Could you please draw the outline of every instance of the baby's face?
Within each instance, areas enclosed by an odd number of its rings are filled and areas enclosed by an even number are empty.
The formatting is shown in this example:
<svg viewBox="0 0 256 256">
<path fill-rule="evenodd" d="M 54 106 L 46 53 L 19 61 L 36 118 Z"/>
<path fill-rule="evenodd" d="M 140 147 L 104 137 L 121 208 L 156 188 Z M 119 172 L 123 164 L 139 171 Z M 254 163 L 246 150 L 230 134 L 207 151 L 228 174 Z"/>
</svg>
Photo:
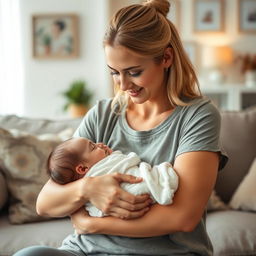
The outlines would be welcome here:
<svg viewBox="0 0 256 256">
<path fill-rule="evenodd" d="M 114 151 L 107 146 L 102 143 L 94 143 L 91 141 L 87 139 L 83 138 L 76 138 L 74 142 L 75 142 L 75 145 L 73 145 L 79 153 L 83 154 L 83 159 L 85 159 L 86 163 L 87 164 L 89 168 L 93 166 L 95 164 L 109 155 Z"/>
</svg>

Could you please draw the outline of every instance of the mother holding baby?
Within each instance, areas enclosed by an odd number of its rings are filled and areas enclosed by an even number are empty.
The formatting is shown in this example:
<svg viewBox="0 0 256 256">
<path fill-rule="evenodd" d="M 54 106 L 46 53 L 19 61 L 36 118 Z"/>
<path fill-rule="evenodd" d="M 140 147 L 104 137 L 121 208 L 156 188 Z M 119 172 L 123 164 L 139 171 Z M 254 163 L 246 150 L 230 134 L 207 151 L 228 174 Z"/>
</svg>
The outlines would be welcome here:
<svg viewBox="0 0 256 256">
<path fill-rule="evenodd" d="M 37 246 L 26 248 L 16 253 L 15 256 L 38 256 L 53 255 L 57 256 L 110 255 L 212 255 L 212 247 L 205 228 L 205 210 L 207 202 L 215 183 L 218 170 L 224 166 L 227 159 L 221 152 L 219 144 L 220 118 L 219 113 L 209 100 L 203 98 L 198 87 L 198 81 L 194 70 L 183 47 L 177 31 L 173 24 L 166 18 L 170 5 L 167 0 L 151 0 L 142 4 L 132 5 L 122 8 L 113 16 L 103 40 L 107 64 L 115 85 L 115 97 L 111 99 L 101 100 L 87 113 L 74 135 L 87 138 L 96 143 L 102 142 L 115 150 L 120 150 L 125 154 L 132 151 L 138 154 L 142 160 L 154 165 L 163 162 L 170 162 L 179 177 L 179 188 L 175 195 L 173 204 L 166 206 L 151 203 L 148 195 L 133 196 L 119 187 L 122 182 L 135 183 L 142 182 L 137 177 L 121 174 L 111 174 L 95 177 L 86 177 L 65 185 L 59 185 L 50 179 L 40 193 L 37 203 L 37 210 L 40 215 L 58 217 L 70 215 L 77 233 L 67 237 L 59 249 Z M 90 217 L 83 207 L 86 202 L 90 202 L 109 216 L 104 218 Z"/>
</svg>

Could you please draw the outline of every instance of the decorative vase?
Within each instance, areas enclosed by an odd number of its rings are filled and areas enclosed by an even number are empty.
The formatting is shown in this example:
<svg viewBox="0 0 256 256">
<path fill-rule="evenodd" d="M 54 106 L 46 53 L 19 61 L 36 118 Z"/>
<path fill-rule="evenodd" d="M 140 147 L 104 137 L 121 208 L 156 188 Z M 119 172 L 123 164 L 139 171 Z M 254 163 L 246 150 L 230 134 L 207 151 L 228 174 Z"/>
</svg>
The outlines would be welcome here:
<svg viewBox="0 0 256 256">
<path fill-rule="evenodd" d="M 245 74 L 245 85 L 248 87 L 256 87 L 256 70 L 247 70 Z"/>
<path fill-rule="evenodd" d="M 71 117 L 76 118 L 82 117 L 87 113 L 88 109 L 89 108 L 84 105 L 80 104 L 70 104 L 68 108 L 68 112 L 70 113 Z"/>
</svg>

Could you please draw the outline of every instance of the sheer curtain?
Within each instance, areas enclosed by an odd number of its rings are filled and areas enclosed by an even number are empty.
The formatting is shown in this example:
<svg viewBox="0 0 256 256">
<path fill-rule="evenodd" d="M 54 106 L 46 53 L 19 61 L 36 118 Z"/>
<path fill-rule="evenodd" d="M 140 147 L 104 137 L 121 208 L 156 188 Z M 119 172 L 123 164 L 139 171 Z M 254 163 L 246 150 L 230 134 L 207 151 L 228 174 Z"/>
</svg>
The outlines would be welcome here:
<svg viewBox="0 0 256 256">
<path fill-rule="evenodd" d="M 21 37 L 20 0 L 0 0 L 0 115 L 11 114 L 23 115 L 24 106 L 23 102 L 24 98 L 23 93 L 24 90 L 23 85 L 23 73 L 22 56 Z"/>
</svg>

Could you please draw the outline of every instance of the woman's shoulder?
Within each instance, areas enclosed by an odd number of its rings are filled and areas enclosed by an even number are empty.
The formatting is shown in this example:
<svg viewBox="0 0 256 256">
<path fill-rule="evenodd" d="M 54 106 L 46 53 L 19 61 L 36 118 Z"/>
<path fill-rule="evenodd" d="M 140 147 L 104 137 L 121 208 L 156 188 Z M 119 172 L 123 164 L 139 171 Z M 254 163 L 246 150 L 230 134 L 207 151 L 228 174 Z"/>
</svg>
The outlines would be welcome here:
<svg viewBox="0 0 256 256">
<path fill-rule="evenodd" d="M 187 115 L 192 117 L 193 116 L 199 116 L 203 117 L 210 116 L 218 118 L 220 117 L 220 113 L 218 109 L 213 103 L 211 100 L 206 97 L 204 97 L 195 99 L 189 101 L 187 106 L 181 107 L 181 111 Z"/>
</svg>

